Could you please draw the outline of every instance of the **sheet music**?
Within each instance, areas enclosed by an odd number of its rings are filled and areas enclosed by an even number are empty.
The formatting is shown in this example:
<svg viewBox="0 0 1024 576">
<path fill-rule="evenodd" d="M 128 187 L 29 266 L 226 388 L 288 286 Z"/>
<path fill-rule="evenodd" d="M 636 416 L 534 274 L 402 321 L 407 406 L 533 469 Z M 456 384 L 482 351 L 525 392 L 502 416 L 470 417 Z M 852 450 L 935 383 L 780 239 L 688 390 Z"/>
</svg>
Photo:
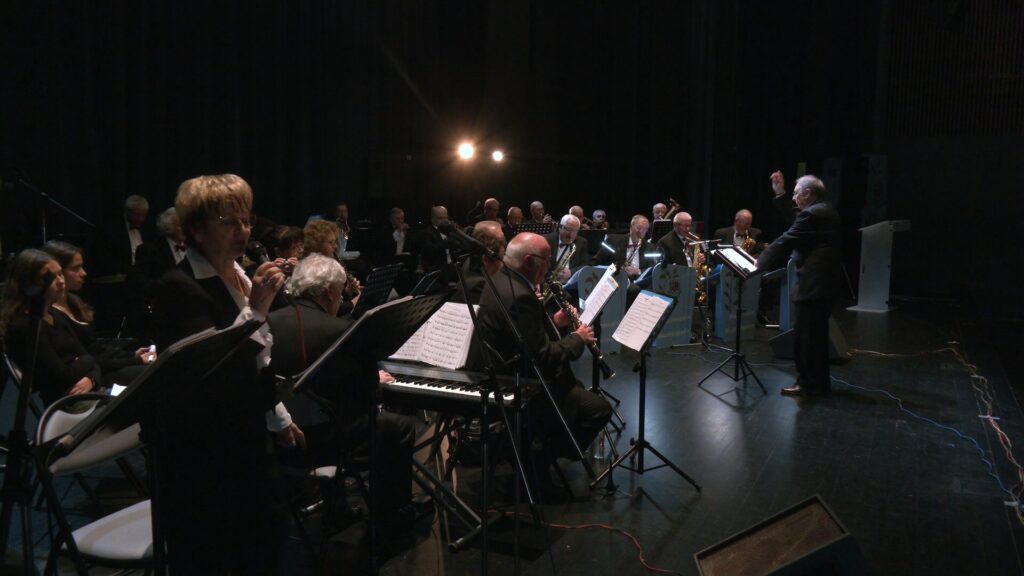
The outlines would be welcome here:
<svg viewBox="0 0 1024 576">
<path fill-rule="evenodd" d="M 579 320 L 583 324 L 590 325 L 596 316 L 598 315 L 615 292 L 618 287 L 618 283 L 613 276 L 615 272 L 615 266 L 611 264 L 605 272 L 584 303 L 584 308 Z"/>
<path fill-rule="evenodd" d="M 390 359 L 417 361 L 454 370 L 465 366 L 473 334 L 473 325 L 466 305 L 452 302 L 447 302 L 403 344 Z"/>
<path fill-rule="evenodd" d="M 726 260 L 737 268 L 743 271 L 746 276 L 748 276 L 757 270 L 755 262 L 751 261 L 750 257 L 745 255 L 735 248 L 729 247 L 722 247 L 715 254 Z"/>
<path fill-rule="evenodd" d="M 641 350 L 671 304 L 672 298 L 643 291 L 637 297 L 629 309 L 613 335 L 613 339 L 627 347 L 637 351 Z"/>
</svg>

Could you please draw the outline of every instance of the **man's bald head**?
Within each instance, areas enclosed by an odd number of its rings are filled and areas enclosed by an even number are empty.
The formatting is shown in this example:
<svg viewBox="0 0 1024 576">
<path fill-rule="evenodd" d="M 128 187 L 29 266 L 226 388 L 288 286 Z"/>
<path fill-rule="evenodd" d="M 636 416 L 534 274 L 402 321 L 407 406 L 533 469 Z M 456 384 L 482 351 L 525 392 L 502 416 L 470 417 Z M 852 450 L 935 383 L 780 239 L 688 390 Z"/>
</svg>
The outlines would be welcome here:
<svg viewBox="0 0 1024 576">
<path fill-rule="evenodd" d="M 505 264 L 509 267 L 523 275 L 534 284 L 539 284 L 548 270 L 550 257 L 550 247 L 545 237 L 531 233 L 525 232 L 517 235 L 509 242 L 505 257 Z"/>
<path fill-rule="evenodd" d="M 681 237 L 685 237 L 691 230 L 692 224 L 692 216 L 686 212 L 678 212 L 673 219 L 673 229 L 676 234 Z"/>
<path fill-rule="evenodd" d="M 664 219 L 668 212 L 668 207 L 663 203 L 656 203 L 652 208 L 652 214 L 654 219 L 657 220 Z"/>
<path fill-rule="evenodd" d="M 507 221 L 509 225 L 514 225 L 521 224 L 523 219 L 523 211 L 518 207 L 514 206 L 510 207 L 507 213 Z"/>
<path fill-rule="evenodd" d="M 752 213 L 746 209 L 741 209 L 736 214 L 734 220 L 734 226 L 737 233 L 746 233 L 752 225 Z"/>
<path fill-rule="evenodd" d="M 483 209 L 484 217 L 490 220 L 495 220 L 497 217 L 500 210 L 500 204 L 498 200 L 492 197 L 485 200 L 483 204 Z"/>
<path fill-rule="evenodd" d="M 574 205 L 569 209 L 568 213 L 574 216 L 581 221 L 584 219 L 584 212 L 582 207 L 578 205 Z"/>
<path fill-rule="evenodd" d="M 504 234 L 501 227 L 497 222 L 489 220 L 484 220 L 476 224 L 473 229 L 472 236 L 478 240 L 489 249 L 496 253 L 499 259 L 504 257 L 506 248 L 506 244 Z"/>
<path fill-rule="evenodd" d="M 446 207 L 442 206 L 432 206 L 430 214 L 431 222 L 433 226 L 438 226 L 442 222 L 448 220 L 448 212 Z"/>
</svg>

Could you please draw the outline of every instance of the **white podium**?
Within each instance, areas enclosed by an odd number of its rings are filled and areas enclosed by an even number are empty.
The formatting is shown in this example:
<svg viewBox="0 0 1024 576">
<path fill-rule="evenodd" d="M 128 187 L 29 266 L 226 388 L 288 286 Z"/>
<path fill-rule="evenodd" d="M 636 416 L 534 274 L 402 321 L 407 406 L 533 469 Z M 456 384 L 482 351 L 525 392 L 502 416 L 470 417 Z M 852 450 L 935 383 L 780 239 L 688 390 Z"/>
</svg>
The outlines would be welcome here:
<svg viewBox="0 0 1024 576">
<path fill-rule="evenodd" d="M 862 234 L 861 262 L 857 305 L 847 308 L 852 311 L 875 312 L 886 312 L 890 310 L 889 300 L 891 277 L 892 238 L 894 232 L 906 231 L 910 229 L 910 220 L 894 220 L 880 222 L 860 229 Z"/>
</svg>

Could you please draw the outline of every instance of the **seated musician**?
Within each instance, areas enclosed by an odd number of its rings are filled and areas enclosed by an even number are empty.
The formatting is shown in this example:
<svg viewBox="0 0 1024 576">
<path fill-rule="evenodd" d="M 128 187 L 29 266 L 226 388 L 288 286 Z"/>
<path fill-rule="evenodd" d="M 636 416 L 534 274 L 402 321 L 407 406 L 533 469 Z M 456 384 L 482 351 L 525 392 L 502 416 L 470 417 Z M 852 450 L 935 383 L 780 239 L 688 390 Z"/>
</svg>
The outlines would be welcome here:
<svg viewBox="0 0 1024 576">
<path fill-rule="evenodd" d="M 669 210 L 667 205 L 659 202 L 652 206 L 652 218 L 654 221 L 665 220 L 667 219 L 667 215 Z"/>
<path fill-rule="evenodd" d="M 420 265 L 424 274 L 436 271 L 441 271 L 443 277 L 442 282 L 446 283 L 447 278 L 446 269 L 452 261 L 447 240 L 447 235 L 437 227 L 448 222 L 448 209 L 444 206 L 432 206 L 430 210 L 430 224 L 417 231 L 416 244 L 419 249 Z"/>
<path fill-rule="evenodd" d="M 337 316 L 347 278 L 343 268 L 335 259 L 319 254 L 311 254 L 297 264 L 288 283 L 295 305 L 271 312 L 267 319 L 275 344 L 270 369 L 276 374 L 289 377 L 298 374 L 312 363 L 352 326 L 352 321 Z M 324 419 L 307 427 L 303 421 L 309 450 L 308 462 L 316 466 L 337 464 L 341 446 L 347 448 L 357 460 L 364 460 L 368 453 L 368 416 L 362 408 L 373 402 L 376 384 L 392 376 L 378 371 L 372 360 L 348 358 L 341 362 L 329 365 L 313 385 L 313 391 L 333 405 L 339 416 L 343 437 L 337 439 Z M 410 417 L 382 411 L 376 418 L 378 510 L 385 532 L 410 529 L 414 515 L 411 505 L 411 462 L 416 422 Z M 301 397 L 292 400 L 297 404 L 295 418 L 312 411 L 297 408 L 303 404 Z"/>
<path fill-rule="evenodd" d="M 644 261 L 644 254 L 648 248 L 647 232 L 649 227 L 649 221 L 645 216 L 638 214 L 633 216 L 630 222 L 630 230 L 628 234 L 609 235 L 606 241 L 607 246 L 602 246 L 596 259 L 598 263 L 606 265 L 614 263 L 624 271 L 630 279 L 635 279 L 649 263 Z"/>
<path fill-rule="evenodd" d="M 334 259 L 340 236 L 340 231 L 336 223 L 323 220 L 315 220 L 308 223 L 304 231 L 304 246 L 303 251 L 307 254 L 319 254 Z M 351 314 L 357 305 L 363 288 L 353 275 L 346 273 L 347 280 L 343 294 L 343 301 L 338 310 L 339 317 L 343 317 Z M 298 262 L 289 260 L 290 264 L 294 266 Z M 279 307 L 276 300 L 274 310 Z"/>
<path fill-rule="evenodd" d="M 556 279 L 564 285 L 570 278 L 572 274 L 582 267 L 590 265 L 590 256 L 588 243 L 586 239 L 578 235 L 581 228 L 581 223 L 579 218 L 571 214 L 566 214 L 561 219 L 557 231 L 544 236 L 549 244 L 552 256 L 551 269 L 558 267 L 559 263 L 563 263 Z"/>
<path fill-rule="evenodd" d="M 752 226 L 752 213 L 746 209 L 741 209 L 735 214 L 733 226 L 720 228 L 715 231 L 713 238 L 720 241 L 720 245 L 732 245 L 736 247 L 742 247 L 749 253 L 755 256 L 763 249 L 764 245 L 760 243 L 761 230 Z"/>
<path fill-rule="evenodd" d="M 478 304 L 482 293 L 486 288 L 485 275 L 493 278 L 503 266 L 501 258 L 505 256 L 506 242 L 501 226 L 497 222 L 485 220 L 477 223 L 473 228 L 472 236 L 496 254 L 499 258 L 495 259 L 487 255 L 481 256 L 474 254 L 467 259 L 463 266 L 463 271 L 469 301 L 474 304 Z M 451 301 L 458 302 L 466 302 L 460 287 L 453 293 Z"/>
<path fill-rule="evenodd" d="M 530 205 L 530 222 L 535 223 L 550 223 L 554 221 L 551 216 L 545 212 L 545 208 L 543 203 L 539 201 L 533 201 Z"/>
<path fill-rule="evenodd" d="M 681 266 L 693 267 L 693 252 L 689 238 L 692 226 L 692 216 L 685 212 L 680 212 L 673 217 L 673 229 L 658 240 L 658 248 L 661 253 L 663 262 L 667 264 L 675 264 Z M 697 253 L 698 264 L 703 263 L 703 254 Z"/>
<path fill-rule="evenodd" d="M 552 318 L 548 317 L 536 293 L 550 267 L 550 244 L 540 235 L 523 233 L 516 236 L 508 245 L 504 260 L 505 266 L 496 276 L 497 298 L 486 290 L 481 297 L 479 317 L 482 335 L 503 360 L 511 359 L 519 352 L 517 344 L 510 335 L 502 308 L 506 310 L 523 338 L 528 353 L 543 374 L 572 432 L 580 446 L 588 446 L 607 423 L 612 413 L 610 405 L 604 398 L 583 389 L 573 374 L 569 362 L 583 354 L 585 344 L 595 341 L 592 329 L 584 324 L 574 331 L 567 331 L 571 321 L 561 309 Z M 570 441 L 547 399 L 537 398 L 529 406 L 530 416 L 534 423 L 535 440 L 549 449 L 534 456 L 540 458 L 542 483 L 549 480 L 546 465 L 552 456 L 577 457 Z M 512 373 L 516 367 L 505 367 L 504 373 Z"/>
<path fill-rule="evenodd" d="M 572 205 L 569 210 L 568 213 L 576 217 L 580 221 L 581 225 L 580 230 L 587 230 L 591 229 L 592 221 L 586 217 L 582 207 L 578 205 Z"/>
<path fill-rule="evenodd" d="M 593 222 L 592 229 L 607 230 L 609 226 L 606 212 L 601 209 L 597 209 L 592 213 Z"/>
<path fill-rule="evenodd" d="M 506 221 L 503 227 L 503 231 L 505 234 L 507 242 L 515 235 L 514 227 L 523 223 L 523 213 L 520 207 L 513 206 L 509 208 L 506 217 Z"/>
</svg>

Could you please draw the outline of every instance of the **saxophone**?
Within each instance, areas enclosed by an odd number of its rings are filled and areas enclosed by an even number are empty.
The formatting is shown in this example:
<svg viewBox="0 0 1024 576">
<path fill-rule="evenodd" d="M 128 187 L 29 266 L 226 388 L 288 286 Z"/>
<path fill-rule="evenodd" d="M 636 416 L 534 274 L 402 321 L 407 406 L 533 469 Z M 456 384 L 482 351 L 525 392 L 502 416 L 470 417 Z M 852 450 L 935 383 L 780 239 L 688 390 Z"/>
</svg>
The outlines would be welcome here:
<svg viewBox="0 0 1024 576">
<path fill-rule="evenodd" d="M 580 319 L 574 307 L 570 304 L 568 295 L 566 293 L 563 286 L 558 282 L 555 274 L 549 272 L 544 283 L 544 290 L 549 293 L 551 297 L 561 310 L 570 320 L 570 326 L 573 331 L 577 330 L 581 325 Z M 604 379 L 607 380 L 615 376 L 615 372 L 606 363 L 603 358 L 603 354 L 595 341 L 586 345 L 588 349 L 598 363 L 598 365 Z"/>
<path fill-rule="evenodd" d="M 696 274 L 696 285 L 695 289 L 697 296 L 697 305 L 703 305 L 707 303 L 707 294 L 705 288 L 705 280 L 709 273 L 709 268 L 706 256 L 702 262 L 698 263 L 698 257 L 702 252 L 703 244 L 699 236 L 692 233 L 687 233 L 687 238 L 690 242 L 691 250 L 691 261 Z"/>
</svg>

